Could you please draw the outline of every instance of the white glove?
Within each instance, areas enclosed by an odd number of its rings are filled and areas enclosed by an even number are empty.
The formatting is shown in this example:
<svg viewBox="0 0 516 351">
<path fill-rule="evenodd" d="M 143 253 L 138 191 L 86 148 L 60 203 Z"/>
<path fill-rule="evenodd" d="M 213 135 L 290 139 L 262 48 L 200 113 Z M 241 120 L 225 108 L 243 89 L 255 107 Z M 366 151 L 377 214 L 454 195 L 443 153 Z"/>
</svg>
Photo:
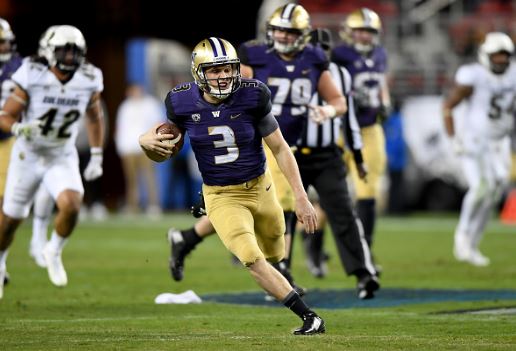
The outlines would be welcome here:
<svg viewBox="0 0 516 351">
<path fill-rule="evenodd" d="M 328 104 L 323 106 L 317 105 L 309 105 L 309 116 L 313 121 L 317 123 L 321 123 L 327 120 L 336 116 L 336 110 L 333 106 Z"/>
<path fill-rule="evenodd" d="M 40 121 L 38 120 L 27 122 L 16 122 L 12 125 L 11 129 L 11 133 L 17 138 L 21 136 L 30 141 L 32 138 L 37 136 L 41 132 L 40 125 Z"/>
<path fill-rule="evenodd" d="M 87 181 L 92 181 L 102 176 L 103 172 L 102 164 L 103 160 L 103 155 L 101 147 L 92 147 L 90 150 L 90 160 L 88 164 L 83 173 L 84 179 Z"/>
</svg>

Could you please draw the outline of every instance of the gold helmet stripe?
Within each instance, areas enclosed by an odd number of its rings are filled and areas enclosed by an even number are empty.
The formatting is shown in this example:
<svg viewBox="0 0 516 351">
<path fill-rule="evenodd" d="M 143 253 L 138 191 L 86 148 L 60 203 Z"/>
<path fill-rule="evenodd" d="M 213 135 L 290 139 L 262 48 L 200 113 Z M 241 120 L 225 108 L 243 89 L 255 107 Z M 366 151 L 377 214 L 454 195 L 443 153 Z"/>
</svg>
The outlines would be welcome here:
<svg viewBox="0 0 516 351">
<path fill-rule="evenodd" d="M 220 38 L 215 37 L 211 37 L 207 40 L 209 40 L 211 46 L 214 53 L 214 56 L 215 58 L 219 56 L 227 56 L 227 54 L 223 43 L 220 39 Z"/>
</svg>

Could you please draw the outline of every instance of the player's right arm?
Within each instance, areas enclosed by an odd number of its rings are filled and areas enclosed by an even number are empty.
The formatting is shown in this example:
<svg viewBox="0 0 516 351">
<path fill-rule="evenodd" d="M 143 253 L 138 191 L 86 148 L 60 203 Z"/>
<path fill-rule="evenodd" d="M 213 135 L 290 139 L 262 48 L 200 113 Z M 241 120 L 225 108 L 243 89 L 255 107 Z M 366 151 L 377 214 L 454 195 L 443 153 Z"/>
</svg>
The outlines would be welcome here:
<svg viewBox="0 0 516 351">
<path fill-rule="evenodd" d="M 160 162 L 171 157 L 175 152 L 176 145 L 174 144 L 163 142 L 167 140 L 171 140 L 176 137 L 172 134 L 158 134 L 157 129 L 162 123 L 160 122 L 139 137 L 139 143 L 146 156 L 155 161 Z M 171 98 L 173 91 L 170 91 L 165 98 L 165 103 L 168 119 L 174 122 L 176 121 L 176 117 L 172 103 Z"/>
<path fill-rule="evenodd" d="M 461 101 L 472 95 L 473 91 L 473 85 L 474 75 L 470 69 L 466 66 L 462 66 L 458 71 L 456 75 L 456 83 L 444 101 L 442 107 L 442 112 L 446 131 L 449 136 L 454 136 L 455 132 L 453 120 L 453 108 L 457 106 Z"/>
<path fill-rule="evenodd" d="M 5 132 L 11 132 L 17 136 L 29 133 L 34 129 L 39 128 L 38 124 L 30 123 L 23 123 L 19 122 L 21 116 L 27 105 L 29 98 L 28 93 L 17 85 L 11 95 L 9 96 L 0 112 L 0 128 Z"/>
</svg>

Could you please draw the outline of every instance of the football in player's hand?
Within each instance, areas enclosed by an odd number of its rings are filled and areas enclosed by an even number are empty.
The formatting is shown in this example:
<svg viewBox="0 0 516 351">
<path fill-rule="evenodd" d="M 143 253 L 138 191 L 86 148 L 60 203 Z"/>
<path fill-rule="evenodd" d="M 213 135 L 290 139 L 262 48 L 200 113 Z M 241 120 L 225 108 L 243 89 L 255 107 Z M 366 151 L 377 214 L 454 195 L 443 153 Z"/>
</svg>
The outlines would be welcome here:
<svg viewBox="0 0 516 351">
<path fill-rule="evenodd" d="M 179 152 L 183 146 L 184 142 L 184 136 L 180 129 L 175 123 L 165 122 L 158 126 L 155 132 L 160 135 L 165 134 L 170 134 L 174 135 L 174 138 L 170 140 L 163 140 L 164 143 L 170 143 L 171 145 L 175 145 L 175 151 L 173 156 Z"/>
</svg>

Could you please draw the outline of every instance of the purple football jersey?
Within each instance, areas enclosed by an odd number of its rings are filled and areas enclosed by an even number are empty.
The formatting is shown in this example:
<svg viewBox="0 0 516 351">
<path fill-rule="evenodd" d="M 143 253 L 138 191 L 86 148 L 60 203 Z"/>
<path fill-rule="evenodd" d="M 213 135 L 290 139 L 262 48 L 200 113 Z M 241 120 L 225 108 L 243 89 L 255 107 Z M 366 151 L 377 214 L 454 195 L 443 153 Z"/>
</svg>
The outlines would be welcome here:
<svg viewBox="0 0 516 351">
<path fill-rule="evenodd" d="M 261 119 L 270 113 L 271 107 L 269 90 L 261 81 L 242 79 L 241 87 L 227 99 L 218 104 L 210 104 L 202 98 L 202 92 L 194 82 L 179 85 L 169 92 L 165 100 L 168 118 L 189 134 L 190 141 L 205 185 L 216 185 L 220 186 L 244 183 L 263 174 L 265 170 L 265 157 L 262 145 L 262 136 L 258 130 L 257 125 Z"/>
<path fill-rule="evenodd" d="M 16 53 L 12 55 L 10 60 L 0 67 L 0 100 L 3 105 L 14 88 L 15 84 L 10 79 L 14 72 L 21 66 L 22 58 Z M 4 140 L 11 136 L 11 134 L 0 131 L 0 140 Z"/>
<path fill-rule="evenodd" d="M 250 41 L 243 44 L 239 49 L 239 57 L 242 63 L 253 67 L 254 78 L 266 83 L 272 93 L 272 112 L 278 120 L 282 134 L 289 145 L 297 145 L 305 131 L 308 114 L 308 105 L 312 96 L 316 92 L 319 79 L 323 71 L 328 69 L 329 62 L 323 50 L 308 44 L 292 61 L 285 61 L 274 51 L 265 44 L 254 41 Z"/>
<path fill-rule="evenodd" d="M 332 51 L 331 60 L 337 64 L 346 68 L 352 76 L 353 86 L 353 94 L 355 103 L 357 119 L 360 127 L 368 126 L 376 123 L 378 114 L 381 107 L 381 100 L 380 91 L 381 83 L 385 78 L 385 74 L 387 67 L 387 57 L 384 48 L 380 46 L 376 46 L 369 55 L 365 56 L 360 53 L 352 46 L 345 44 L 335 47 Z"/>
</svg>

